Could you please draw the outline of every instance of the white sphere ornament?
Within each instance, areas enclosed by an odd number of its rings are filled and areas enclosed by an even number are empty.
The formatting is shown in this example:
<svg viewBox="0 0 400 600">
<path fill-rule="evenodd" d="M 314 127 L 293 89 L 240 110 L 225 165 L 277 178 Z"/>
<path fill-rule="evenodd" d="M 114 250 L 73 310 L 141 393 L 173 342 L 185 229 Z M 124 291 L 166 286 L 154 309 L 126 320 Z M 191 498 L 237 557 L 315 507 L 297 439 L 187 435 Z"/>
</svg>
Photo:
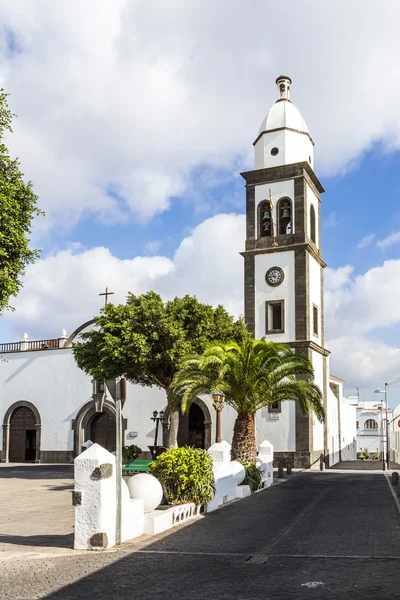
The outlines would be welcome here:
<svg viewBox="0 0 400 600">
<path fill-rule="evenodd" d="M 144 502 L 144 513 L 149 512 L 158 507 L 162 500 L 163 494 L 161 483 L 151 474 L 141 473 L 143 474 L 137 474 L 133 476 L 127 481 L 130 497 L 134 499 L 142 499 Z"/>
</svg>

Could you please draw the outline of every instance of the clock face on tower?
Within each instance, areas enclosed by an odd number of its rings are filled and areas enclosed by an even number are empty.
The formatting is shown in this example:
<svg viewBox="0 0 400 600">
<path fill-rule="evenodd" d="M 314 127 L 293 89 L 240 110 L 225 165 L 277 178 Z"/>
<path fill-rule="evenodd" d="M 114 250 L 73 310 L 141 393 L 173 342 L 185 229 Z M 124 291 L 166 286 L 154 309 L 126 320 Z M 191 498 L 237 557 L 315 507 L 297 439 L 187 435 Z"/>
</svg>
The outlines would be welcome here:
<svg viewBox="0 0 400 600">
<path fill-rule="evenodd" d="M 277 286 L 281 284 L 284 278 L 284 271 L 279 267 L 271 267 L 267 272 L 265 278 L 267 283 L 271 286 Z"/>
</svg>

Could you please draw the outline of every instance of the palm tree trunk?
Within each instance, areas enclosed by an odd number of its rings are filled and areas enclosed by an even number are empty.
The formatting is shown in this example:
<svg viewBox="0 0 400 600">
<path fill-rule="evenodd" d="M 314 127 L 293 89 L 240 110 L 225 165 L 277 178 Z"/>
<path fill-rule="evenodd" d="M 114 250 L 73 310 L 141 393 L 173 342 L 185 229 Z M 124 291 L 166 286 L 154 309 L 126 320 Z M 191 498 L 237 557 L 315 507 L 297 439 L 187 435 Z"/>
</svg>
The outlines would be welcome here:
<svg viewBox="0 0 400 600">
<path fill-rule="evenodd" d="M 179 410 L 170 410 L 170 424 L 168 440 L 168 446 L 171 448 L 178 448 L 177 438 L 179 426 Z"/>
<path fill-rule="evenodd" d="M 173 448 L 177 448 L 178 444 L 177 439 L 179 427 L 180 414 L 179 407 L 176 402 L 176 396 L 174 396 L 173 392 L 167 389 L 167 397 L 168 405 L 170 412 L 170 423 L 168 439 L 168 447 Z"/>
<path fill-rule="evenodd" d="M 239 413 L 235 421 L 231 452 L 231 460 L 248 461 L 255 465 L 257 456 L 257 450 L 255 436 L 254 415 L 251 415 L 243 413 Z"/>
</svg>

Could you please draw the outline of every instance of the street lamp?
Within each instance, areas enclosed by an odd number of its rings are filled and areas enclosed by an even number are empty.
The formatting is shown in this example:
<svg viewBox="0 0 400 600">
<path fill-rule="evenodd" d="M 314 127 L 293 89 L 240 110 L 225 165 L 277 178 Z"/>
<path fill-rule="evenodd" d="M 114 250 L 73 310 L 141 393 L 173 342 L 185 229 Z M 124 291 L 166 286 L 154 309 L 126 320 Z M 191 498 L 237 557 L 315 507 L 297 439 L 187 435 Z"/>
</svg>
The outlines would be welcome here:
<svg viewBox="0 0 400 600">
<path fill-rule="evenodd" d="M 378 389 L 374 390 L 374 393 L 383 393 L 385 396 L 385 400 L 386 422 L 386 434 L 384 438 L 383 436 L 384 445 L 383 468 L 383 470 L 390 469 L 390 457 L 389 436 L 389 432 L 388 409 L 388 387 L 389 387 L 387 383 L 385 383 L 385 389 Z M 385 450 L 385 438 L 386 440 L 386 453 Z"/>
<path fill-rule="evenodd" d="M 153 415 L 151 418 L 155 423 L 156 424 L 155 433 L 154 445 L 152 449 L 153 460 L 157 459 L 156 458 L 157 451 L 158 431 L 160 421 L 163 421 L 165 412 L 161 410 L 159 414 L 157 410 L 153 411 Z"/>
<path fill-rule="evenodd" d="M 221 392 L 216 391 L 212 393 L 212 402 L 214 407 L 216 411 L 216 437 L 215 442 L 220 444 L 221 440 L 221 412 L 224 407 L 225 398 L 225 394 Z"/>
</svg>

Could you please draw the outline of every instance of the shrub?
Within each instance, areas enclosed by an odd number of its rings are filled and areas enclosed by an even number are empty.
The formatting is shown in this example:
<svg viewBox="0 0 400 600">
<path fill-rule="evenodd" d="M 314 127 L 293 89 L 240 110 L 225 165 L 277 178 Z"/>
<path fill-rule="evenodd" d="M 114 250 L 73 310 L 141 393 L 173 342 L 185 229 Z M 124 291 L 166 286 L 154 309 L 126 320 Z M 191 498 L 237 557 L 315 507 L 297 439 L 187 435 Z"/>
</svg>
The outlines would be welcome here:
<svg viewBox="0 0 400 600">
<path fill-rule="evenodd" d="M 375 460 L 379 460 L 380 456 L 381 455 L 377 452 L 376 452 L 373 457 Z"/>
<path fill-rule="evenodd" d="M 361 453 L 359 457 L 359 459 L 364 460 L 365 458 L 364 454 Z"/>
<path fill-rule="evenodd" d="M 262 479 L 261 473 L 257 467 L 257 466 L 250 462 L 240 461 L 243 466 L 244 466 L 245 470 L 245 478 L 241 485 L 248 485 L 252 493 L 256 491 L 260 488 Z"/>
<path fill-rule="evenodd" d="M 123 461 L 126 462 L 133 460 L 135 460 L 139 457 L 142 452 L 141 448 L 135 445 L 132 445 L 128 446 L 124 446 L 122 450 L 123 456 Z"/>
<path fill-rule="evenodd" d="M 157 477 L 162 485 L 165 499 L 168 504 L 176 504 L 192 502 L 198 505 L 211 501 L 214 495 L 214 477 L 212 468 L 213 464 L 212 460 L 209 454 L 204 450 L 187 447 L 181 447 L 179 448 L 171 448 L 159 456 L 156 461 L 150 462 L 150 467 L 154 476 Z"/>
</svg>

